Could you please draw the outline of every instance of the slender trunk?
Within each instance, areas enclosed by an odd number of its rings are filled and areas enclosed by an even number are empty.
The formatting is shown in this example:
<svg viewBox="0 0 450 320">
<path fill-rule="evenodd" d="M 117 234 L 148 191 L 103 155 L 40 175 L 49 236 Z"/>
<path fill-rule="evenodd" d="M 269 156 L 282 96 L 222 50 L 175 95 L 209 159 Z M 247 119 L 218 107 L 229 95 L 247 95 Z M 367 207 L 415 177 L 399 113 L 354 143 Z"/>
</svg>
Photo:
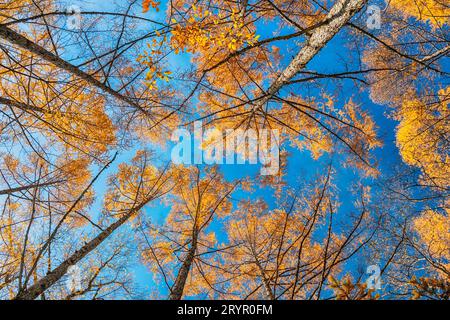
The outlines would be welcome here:
<svg viewBox="0 0 450 320">
<path fill-rule="evenodd" d="M 0 97 L 0 104 L 1 104 L 18 108 L 26 112 L 30 112 L 31 111 L 40 113 L 44 112 L 44 110 L 40 108 L 27 104 L 20 102 L 8 99 L 9 98 Z"/>
<path fill-rule="evenodd" d="M 110 94 L 125 103 L 139 109 L 145 113 L 146 111 L 140 107 L 137 103 L 130 98 L 123 95 L 97 79 L 93 76 L 83 71 L 76 66 L 62 59 L 56 55 L 11 29 L 5 26 L 0 24 L 0 37 L 15 45 L 36 55 L 57 67 L 66 71 L 82 79 L 101 90 Z"/>
<path fill-rule="evenodd" d="M 197 249 L 198 231 L 195 231 L 192 238 L 192 243 L 190 248 L 180 268 L 175 282 L 172 288 L 169 296 L 169 300 L 180 300 L 182 297 L 187 278 L 189 274 L 190 269 L 194 260 L 195 254 Z"/>
<path fill-rule="evenodd" d="M 259 261 L 259 260 L 256 259 L 256 264 L 258 268 L 259 272 L 263 282 L 264 288 L 265 288 L 267 297 L 271 300 L 275 300 L 275 297 L 273 292 L 270 286 L 269 280 L 266 277 L 265 271 L 263 269 Z"/>
<path fill-rule="evenodd" d="M 41 183 L 32 184 L 24 186 L 9 188 L 11 189 L 0 190 L 0 195 L 12 194 L 14 193 L 23 191 L 28 190 L 33 188 L 50 186 L 55 185 L 66 181 L 64 180 L 58 180 L 56 181 L 52 181 Z"/>
<path fill-rule="evenodd" d="M 308 39 L 297 55 L 288 66 L 271 85 L 268 89 L 265 96 L 258 105 L 262 106 L 271 98 L 314 58 L 318 53 L 339 31 L 355 14 L 361 10 L 367 1 L 368 0 L 338 0 L 331 9 L 326 18 L 324 23 L 313 31 Z"/>
<path fill-rule="evenodd" d="M 77 263 L 96 248 L 118 228 L 124 224 L 128 220 L 145 205 L 149 201 L 145 201 L 137 207 L 129 211 L 128 213 L 112 224 L 93 239 L 78 250 L 76 251 L 67 259 L 41 279 L 28 288 L 18 293 L 14 299 L 17 300 L 34 300 L 40 295 L 64 276 L 69 268 Z"/>
</svg>

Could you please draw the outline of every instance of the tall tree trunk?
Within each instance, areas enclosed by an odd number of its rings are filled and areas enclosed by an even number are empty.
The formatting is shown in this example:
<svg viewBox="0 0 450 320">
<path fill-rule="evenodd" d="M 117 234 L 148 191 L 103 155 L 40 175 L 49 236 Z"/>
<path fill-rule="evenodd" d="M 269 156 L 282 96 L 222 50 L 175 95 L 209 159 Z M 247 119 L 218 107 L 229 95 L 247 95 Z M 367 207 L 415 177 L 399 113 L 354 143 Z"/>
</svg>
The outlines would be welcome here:
<svg viewBox="0 0 450 320">
<path fill-rule="evenodd" d="M 0 37 L 17 46 L 36 55 L 57 67 L 66 71 L 82 79 L 101 90 L 110 94 L 128 105 L 130 105 L 146 113 L 146 111 L 134 101 L 130 98 L 123 95 L 97 79 L 91 75 L 83 71 L 76 66 L 66 61 L 20 34 L 17 32 L 5 26 L 0 24 Z"/>
<path fill-rule="evenodd" d="M 42 109 L 34 106 L 17 101 L 11 100 L 7 98 L 3 97 L 0 97 L 0 104 L 7 105 L 5 106 L 15 107 L 20 109 L 26 112 L 30 112 L 31 111 L 41 113 L 45 111 L 45 110 Z"/>
<path fill-rule="evenodd" d="M 54 180 L 56 181 L 52 181 L 40 183 L 31 184 L 24 186 L 10 188 L 8 189 L 0 190 L 0 195 L 12 194 L 14 193 L 23 191 L 28 190 L 33 188 L 50 186 L 57 185 L 57 184 L 65 182 L 65 180 Z"/>
<path fill-rule="evenodd" d="M 318 53 L 339 31 L 355 14 L 361 10 L 367 1 L 368 0 L 338 0 L 333 6 L 327 16 L 323 24 L 315 29 L 311 34 L 305 45 L 301 49 L 297 55 L 288 66 L 269 87 L 264 97 L 258 104 L 259 107 L 264 105 L 269 100 L 285 85 L 301 70 L 306 67 L 306 66 Z"/>
<path fill-rule="evenodd" d="M 40 295 L 64 276 L 67 272 L 68 268 L 74 265 L 95 249 L 118 228 L 124 224 L 128 220 L 148 203 L 151 199 L 130 210 L 128 213 L 112 224 L 93 239 L 78 250 L 76 251 L 67 259 L 45 276 L 34 284 L 26 289 L 18 293 L 14 299 L 17 300 L 34 300 Z"/>
<path fill-rule="evenodd" d="M 198 231 L 194 231 L 193 235 L 192 240 L 191 246 L 180 268 L 175 282 L 172 288 L 169 296 L 169 300 L 180 300 L 182 297 L 186 281 L 189 274 L 190 269 L 194 260 L 195 254 L 197 249 Z"/>
<path fill-rule="evenodd" d="M 258 259 L 255 257 L 257 266 L 261 277 L 263 282 L 264 287 L 266 291 L 267 298 L 271 300 L 275 300 L 275 296 L 270 285 L 269 281 L 266 276 L 265 272 L 260 263 Z"/>
</svg>

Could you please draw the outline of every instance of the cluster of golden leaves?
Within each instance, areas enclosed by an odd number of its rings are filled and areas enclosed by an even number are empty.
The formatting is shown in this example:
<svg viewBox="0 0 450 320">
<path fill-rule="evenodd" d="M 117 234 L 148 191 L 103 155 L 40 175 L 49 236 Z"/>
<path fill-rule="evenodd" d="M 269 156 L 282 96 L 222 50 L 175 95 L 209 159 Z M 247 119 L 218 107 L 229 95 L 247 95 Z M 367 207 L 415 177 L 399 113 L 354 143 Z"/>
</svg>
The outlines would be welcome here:
<svg viewBox="0 0 450 320">
<path fill-rule="evenodd" d="M 152 245 L 144 250 L 142 256 L 144 261 L 157 275 L 161 268 L 165 269 L 166 276 L 177 277 L 177 266 L 184 256 L 190 246 L 196 246 L 196 255 L 200 256 L 218 245 L 214 231 L 208 229 L 209 224 L 218 219 L 231 215 L 232 205 L 228 195 L 236 187 L 235 183 L 227 182 L 216 167 L 209 167 L 204 170 L 194 167 L 175 166 L 170 172 L 173 187 L 167 199 L 170 203 L 170 211 L 163 226 L 153 228 L 149 235 Z M 189 274 L 184 292 L 188 295 L 196 295 L 208 286 L 207 281 L 214 281 L 216 276 L 215 269 L 198 261 L 192 268 Z"/>
<path fill-rule="evenodd" d="M 424 251 L 435 261 L 441 265 L 445 269 L 441 269 L 438 271 L 444 278 L 449 276 L 441 270 L 450 270 L 450 209 L 446 208 L 444 213 L 439 212 L 429 209 L 422 213 L 423 214 L 414 220 L 414 227 L 419 236 L 419 242 Z"/>
<path fill-rule="evenodd" d="M 237 4 L 229 6 L 218 0 L 217 9 L 210 11 L 206 8 L 206 4 L 187 8 L 183 8 L 186 14 L 183 20 L 178 22 L 174 19 L 175 24 L 170 41 L 175 54 L 184 51 L 193 54 L 193 63 L 198 66 L 199 72 L 212 67 L 227 59 L 227 63 L 218 66 L 205 76 L 212 85 L 220 87 L 220 91 L 232 96 L 238 94 L 240 88 L 262 80 L 262 71 L 255 67 L 255 63 L 263 67 L 262 61 L 269 61 L 264 50 L 258 48 L 236 58 L 229 59 L 230 55 L 246 46 L 251 46 L 258 41 L 259 37 L 251 21 L 247 21 L 242 15 Z M 209 112 L 214 112 L 215 99 L 220 99 L 217 103 L 222 108 L 226 108 L 226 102 L 220 97 L 199 95 L 201 102 L 207 105 L 199 107 Z"/>
<path fill-rule="evenodd" d="M 186 23 L 176 25 L 172 33 L 171 43 L 176 53 L 183 51 L 205 55 L 212 57 L 222 51 L 228 49 L 227 54 L 234 52 L 245 44 L 252 45 L 260 38 L 255 33 L 254 29 L 244 25 L 244 21 L 238 10 L 234 8 L 231 9 L 231 13 L 226 14 L 225 11 L 212 12 L 200 6 L 192 5 L 189 15 L 186 19 Z M 171 22 L 177 22 L 175 19 Z M 220 59 L 220 56 L 215 59 Z M 214 60 L 217 62 L 221 60 Z"/>
<path fill-rule="evenodd" d="M 431 187 L 446 188 L 450 187 L 450 156 L 448 153 L 448 141 L 450 130 L 450 123 L 448 119 L 450 115 L 450 111 L 448 105 L 450 94 L 450 87 L 439 90 L 437 96 L 431 98 L 434 100 L 416 98 L 409 99 L 404 101 L 398 113 L 398 118 L 400 121 L 397 132 L 397 142 L 402 158 L 407 164 L 421 168 L 423 174 L 421 178 L 423 182 Z"/>
<path fill-rule="evenodd" d="M 346 275 L 346 276 L 339 280 L 335 279 L 334 277 L 330 277 L 330 286 L 333 290 L 335 295 L 335 299 L 340 300 L 374 300 L 379 298 L 378 294 L 375 295 L 373 289 L 368 289 L 366 284 L 364 283 L 355 282 L 350 275 Z"/>
<path fill-rule="evenodd" d="M 0 3 L 0 13 L 1 11 L 0 20 L 0 24 L 12 18 L 16 18 L 23 14 L 35 15 L 40 13 L 37 7 L 33 5 L 33 0 L 2 0 Z M 54 0 L 43 0 L 39 3 L 44 9 L 44 7 L 49 10 L 54 10 L 55 6 L 54 4 Z"/>
<path fill-rule="evenodd" d="M 165 177 L 163 172 L 155 166 L 151 164 L 153 156 L 151 152 L 144 150 L 138 150 L 130 163 L 121 163 L 118 168 L 118 172 L 109 178 L 109 189 L 104 198 L 104 212 L 109 216 L 116 216 L 120 217 L 127 213 L 135 207 L 143 203 L 147 203 L 154 199 L 159 192 L 159 188 L 165 181 Z M 140 212 L 136 212 L 136 215 Z"/>
<path fill-rule="evenodd" d="M 402 13 L 405 17 L 413 17 L 419 20 L 424 21 L 428 21 L 434 28 L 439 27 L 447 23 L 448 23 L 448 18 L 450 15 L 450 9 L 449 5 L 444 2 L 446 1 L 434 0 L 393 0 L 389 2 L 390 7 L 391 6 Z"/>
<path fill-rule="evenodd" d="M 149 0 L 143 0 L 143 13 L 145 13 L 149 11 L 151 6 L 153 8 L 157 11 L 159 11 L 159 7 L 160 3 L 159 1 Z"/>
<path fill-rule="evenodd" d="M 54 167 L 36 155 L 30 155 L 26 161 L 20 160 L 9 155 L 3 156 L 2 167 L 3 177 L 13 179 L 18 183 L 26 185 L 31 181 L 38 181 L 43 184 L 52 183 L 47 187 L 52 198 L 46 199 L 44 189 L 40 191 L 43 200 L 34 202 L 26 202 L 17 200 L 17 204 L 14 208 L 16 216 L 22 215 L 25 219 L 32 208 L 43 214 L 49 214 L 49 210 L 60 213 L 65 212 L 71 207 L 73 202 L 77 199 L 84 188 L 91 178 L 91 174 L 88 168 L 89 162 L 83 158 L 76 159 L 69 157 L 65 159 L 61 158 L 57 158 L 58 171 Z M 81 212 L 89 206 L 92 202 L 94 194 L 90 189 L 71 211 L 75 212 L 68 217 L 67 222 L 73 226 L 80 226 L 85 224 L 86 220 L 75 213 Z M 49 208 L 50 203 L 45 203 L 45 199 L 49 201 L 53 199 Z M 29 192 L 33 193 L 33 189 Z"/>
<path fill-rule="evenodd" d="M 413 299 L 426 299 L 449 300 L 450 298 L 450 281 L 444 278 L 442 279 L 438 279 L 423 277 L 418 278 L 414 277 L 410 282 L 413 288 Z"/>
<path fill-rule="evenodd" d="M 154 57 L 160 56 L 162 53 L 160 48 L 164 45 L 166 41 L 166 37 L 162 37 L 162 40 L 153 39 L 153 41 L 147 45 L 149 51 L 145 50 L 136 60 L 141 64 L 147 67 L 147 73 L 145 78 L 145 82 L 147 85 L 149 90 L 158 90 L 157 83 L 158 79 L 168 82 L 171 71 L 167 70 L 163 70 L 162 66 L 155 61 Z"/>
<path fill-rule="evenodd" d="M 69 75 L 65 81 L 61 81 L 61 73 L 58 68 L 21 49 L 17 49 L 17 59 L 13 60 L 2 55 L 9 65 L 0 67 L 1 73 L 5 80 L 0 83 L 0 95 L 24 106 L 17 109 L 10 105 L 2 105 L 1 110 L 17 119 L 22 129 L 29 134 L 39 134 L 45 137 L 47 145 L 58 146 L 65 155 L 71 154 L 75 157 L 101 157 L 116 141 L 114 125 L 105 110 L 105 97 L 87 84 L 88 83 Z M 17 139 L 15 126 L 3 126 L 2 135 L 12 139 Z M 43 33 L 35 32 L 34 37 L 36 42 L 44 47 L 48 45 L 49 38 Z M 31 76 L 28 65 L 33 65 L 33 70 Z"/>
</svg>

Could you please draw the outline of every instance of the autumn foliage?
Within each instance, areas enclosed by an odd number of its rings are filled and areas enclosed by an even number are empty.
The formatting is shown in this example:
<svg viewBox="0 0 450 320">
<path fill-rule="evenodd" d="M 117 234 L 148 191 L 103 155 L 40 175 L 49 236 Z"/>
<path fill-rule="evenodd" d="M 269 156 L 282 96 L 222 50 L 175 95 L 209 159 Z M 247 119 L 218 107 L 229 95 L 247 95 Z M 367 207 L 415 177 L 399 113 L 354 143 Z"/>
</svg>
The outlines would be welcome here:
<svg viewBox="0 0 450 320">
<path fill-rule="evenodd" d="M 439 0 L 407 0 L 377 1 L 355 0 L 312 1 L 260 0 L 225 1 L 221 0 L 126 1 L 92 9 L 86 3 L 67 11 L 65 0 L 9 0 L 0 2 L 0 280 L 0 299 L 209 299 L 356 300 L 379 299 L 450 299 L 450 167 L 449 4 Z M 192 129 L 195 121 L 201 120 L 203 131 L 254 130 L 257 142 L 263 141 L 263 129 L 280 132 L 280 141 L 272 141 L 280 155 L 277 174 L 265 176 L 254 170 L 258 165 L 180 164 L 171 162 L 171 149 L 178 141 L 171 136 L 177 128 Z M 380 29 L 373 29 L 368 23 L 368 5 L 379 7 Z M 366 269 L 376 265 L 383 285 L 373 288 Z M 148 289 L 133 276 L 138 273 L 152 279 L 155 286 Z M 67 284 L 74 279 L 73 269 L 78 273 L 75 287 Z M 238 154 L 248 145 L 237 145 Z M 206 138 L 203 148 L 214 143 Z M 226 141 L 226 133 L 217 137 Z"/>
</svg>

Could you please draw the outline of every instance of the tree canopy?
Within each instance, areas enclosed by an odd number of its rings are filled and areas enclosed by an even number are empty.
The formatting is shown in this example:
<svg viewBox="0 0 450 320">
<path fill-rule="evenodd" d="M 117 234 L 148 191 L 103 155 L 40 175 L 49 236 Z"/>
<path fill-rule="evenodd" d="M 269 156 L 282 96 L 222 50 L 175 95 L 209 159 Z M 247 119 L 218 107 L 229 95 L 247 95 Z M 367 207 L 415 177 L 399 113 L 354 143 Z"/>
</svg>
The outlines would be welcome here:
<svg viewBox="0 0 450 320">
<path fill-rule="evenodd" d="M 450 4 L 443 0 L 237 0 L 174 0 L 170 1 L 132 0 L 113 2 L 42 0 L 8 0 L 0 2 L 0 299 L 183 299 L 191 297 L 205 299 L 450 299 L 450 85 Z M 175 163 L 173 155 L 177 129 L 185 130 L 184 143 L 192 144 L 184 158 L 195 157 L 194 163 Z M 368 279 L 375 266 L 383 286 L 374 288 Z M 244 163 L 223 161 L 231 148 Z M 269 166 L 276 171 L 258 170 Z M 229 140 L 232 131 L 238 140 Z"/>
</svg>

